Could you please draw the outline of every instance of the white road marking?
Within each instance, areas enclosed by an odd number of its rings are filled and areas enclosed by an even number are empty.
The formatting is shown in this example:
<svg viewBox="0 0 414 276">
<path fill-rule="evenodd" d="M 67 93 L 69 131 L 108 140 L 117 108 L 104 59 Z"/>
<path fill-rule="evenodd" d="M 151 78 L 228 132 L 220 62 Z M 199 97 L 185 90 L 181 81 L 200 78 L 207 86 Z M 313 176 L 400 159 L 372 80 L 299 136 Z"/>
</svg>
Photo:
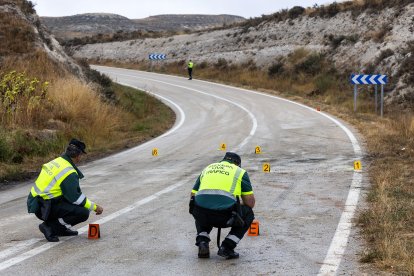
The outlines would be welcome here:
<svg viewBox="0 0 414 276">
<path fill-rule="evenodd" d="M 326 256 L 320 269 L 318 275 L 336 275 L 338 269 L 346 249 L 349 237 L 353 224 L 352 220 L 355 214 L 361 190 L 362 176 L 360 172 L 354 172 L 351 185 L 349 191 L 345 205 L 344 211 L 342 212 L 341 217 Z M 260 95 L 267 97 L 274 98 L 297 105 L 317 113 L 327 118 L 340 127 L 347 135 L 352 145 L 356 160 L 360 160 L 362 157 L 362 151 L 356 138 L 352 132 L 343 124 L 334 118 L 324 113 L 302 104 L 275 96 L 244 89 L 216 83 L 212 83 L 216 85 L 226 87 Z M 211 84 L 211 82 L 200 80 L 197 81 Z"/>
<path fill-rule="evenodd" d="M 73 237 L 61 237 L 59 242 L 53 243 L 49 242 L 33 249 L 25 252 L 17 256 L 7 260 L 0 263 L 0 271 L 4 270 L 12 266 L 32 257 L 42 253 L 66 241 L 75 238 Z M 137 208 L 159 197 L 164 194 L 168 193 L 184 184 L 183 182 L 168 187 L 152 195 L 138 201 L 133 204 L 128 206 L 105 217 L 92 223 L 102 224 L 106 223 Z M 174 128 L 160 136 L 139 146 L 133 149 L 140 148 L 159 139 L 168 135 L 180 128 L 184 122 L 185 118 L 185 113 L 177 104 L 170 100 L 162 96 L 146 91 L 170 103 L 176 107 L 179 111 L 181 116 L 181 120 Z M 78 229 L 79 234 L 85 234 L 88 230 L 88 225 L 87 225 Z M 29 246 L 28 244 L 20 246 L 20 250 Z M 238 145 L 238 148 L 241 148 L 245 142 L 247 138 L 243 142 Z M 255 134 L 251 132 L 248 137 Z M 124 154 L 125 152 L 119 153 Z"/>
<path fill-rule="evenodd" d="M 161 83 L 172 86 L 185 89 L 212 97 L 216 98 L 220 100 L 224 101 L 236 106 L 244 111 L 248 114 L 252 121 L 253 125 L 249 134 L 233 151 L 237 151 L 247 144 L 248 140 L 252 138 L 254 135 L 257 129 L 257 120 L 253 114 L 247 109 L 243 106 L 237 103 L 231 101 L 227 99 L 198 90 L 191 88 L 166 82 L 153 79 L 149 78 L 123 74 L 119 73 L 115 73 L 115 74 L 126 77 L 130 77 L 137 78 L 145 80 L 149 80 L 155 82 Z M 137 88 L 140 89 L 142 88 Z"/>
<path fill-rule="evenodd" d="M 319 271 L 318 276 L 327 275 L 336 275 L 338 269 L 346 249 L 349 237 L 353 224 L 352 219 L 353 221 L 361 191 L 362 175 L 360 172 L 354 172 L 351 185 L 349 191 L 345 205 L 344 211 L 342 212 L 341 217 L 327 253 L 327 254 Z M 347 135 L 352 145 L 356 160 L 360 160 L 362 157 L 362 151 L 356 138 L 352 132 L 343 124 L 334 118 L 324 113 L 302 104 L 275 96 L 261 93 L 241 88 L 236 88 L 243 91 L 260 95 L 267 97 L 274 98 L 297 105 L 317 113 L 327 118 L 340 127 Z M 220 86 L 235 88 L 228 85 L 216 84 Z"/>
<path fill-rule="evenodd" d="M 27 240 L 18 242 L 11 247 L 0 252 L 0 260 L 2 260 L 8 258 L 8 257 L 18 253 L 23 250 L 40 241 L 42 239 L 31 239 Z"/>
</svg>

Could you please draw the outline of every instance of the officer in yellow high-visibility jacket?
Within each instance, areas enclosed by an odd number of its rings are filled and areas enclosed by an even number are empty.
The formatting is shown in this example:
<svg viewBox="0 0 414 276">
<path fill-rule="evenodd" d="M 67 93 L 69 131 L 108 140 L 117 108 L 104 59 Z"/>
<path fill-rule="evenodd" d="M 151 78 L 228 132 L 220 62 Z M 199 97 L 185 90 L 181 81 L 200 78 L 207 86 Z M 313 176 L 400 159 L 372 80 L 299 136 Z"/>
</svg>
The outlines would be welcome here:
<svg viewBox="0 0 414 276">
<path fill-rule="evenodd" d="M 188 70 L 189 80 L 192 80 L 192 71 L 194 66 L 194 62 L 193 64 L 192 60 L 189 60 L 187 67 Z"/>
<path fill-rule="evenodd" d="M 247 231 L 254 219 L 254 214 L 252 209 L 255 204 L 255 199 L 249 177 L 246 171 L 241 168 L 241 157 L 235 153 L 227 152 L 221 162 L 211 164 L 204 169 L 198 178 L 192 190 L 190 204 L 190 213 L 194 216 L 197 231 L 196 244 L 199 248 L 198 255 L 199 258 L 210 258 L 209 245 L 210 239 L 209 234 L 213 227 L 224 228 L 231 227 L 230 232 L 223 241 L 217 254 L 228 259 L 238 258 L 240 256 L 234 250 L 237 245 Z M 238 206 L 237 197 L 241 197 L 243 205 Z"/>
<path fill-rule="evenodd" d="M 44 222 L 39 225 L 39 229 L 44 235 L 47 240 L 51 242 L 59 242 L 58 236 L 73 236 L 79 233 L 70 229 L 70 227 L 85 221 L 88 219 L 90 211 L 95 211 L 97 215 L 103 213 L 103 208 L 88 199 L 81 191 L 78 180 L 84 177 L 80 170 L 74 164 L 79 162 L 82 154 L 85 154 L 86 145 L 82 142 L 76 139 L 72 139 L 66 149 L 65 153 L 61 156 L 43 165 L 41 171 L 30 192 L 27 200 L 28 212 L 33 213 Z"/>
</svg>

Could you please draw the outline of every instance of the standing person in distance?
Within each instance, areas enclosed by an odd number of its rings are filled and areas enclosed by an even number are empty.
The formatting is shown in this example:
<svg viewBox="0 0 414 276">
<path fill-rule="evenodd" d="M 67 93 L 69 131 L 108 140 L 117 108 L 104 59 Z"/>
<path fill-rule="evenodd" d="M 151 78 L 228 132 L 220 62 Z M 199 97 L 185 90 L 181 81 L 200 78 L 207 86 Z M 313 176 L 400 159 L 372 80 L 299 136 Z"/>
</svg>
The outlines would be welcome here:
<svg viewBox="0 0 414 276">
<path fill-rule="evenodd" d="M 85 221 L 88 219 L 90 211 L 95 211 L 97 215 L 102 214 L 103 208 L 88 199 L 82 192 L 79 185 L 79 180 L 85 177 L 75 164 L 79 163 L 82 155 L 85 154 L 86 145 L 83 142 L 76 139 L 71 139 L 64 154 L 43 165 L 41 171 L 30 192 L 27 200 L 28 212 L 33 213 L 44 222 L 39 225 L 39 229 L 44 235 L 49 242 L 59 242 L 58 236 L 75 236 L 79 233 L 70 229 L 70 227 Z"/>
<path fill-rule="evenodd" d="M 192 72 L 194 65 L 194 64 L 191 59 L 190 59 L 187 65 L 188 72 L 189 78 L 189 80 L 192 80 Z"/>
</svg>

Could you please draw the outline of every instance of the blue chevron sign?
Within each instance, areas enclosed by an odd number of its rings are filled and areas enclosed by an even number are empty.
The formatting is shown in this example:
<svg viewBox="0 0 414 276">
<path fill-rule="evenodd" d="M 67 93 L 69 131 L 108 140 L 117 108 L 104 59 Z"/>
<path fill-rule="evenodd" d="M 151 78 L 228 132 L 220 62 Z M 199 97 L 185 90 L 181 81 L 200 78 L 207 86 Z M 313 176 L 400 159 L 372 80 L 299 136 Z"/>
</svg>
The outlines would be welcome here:
<svg viewBox="0 0 414 276">
<path fill-rule="evenodd" d="M 161 60 L 166 59 L 166 55 L 164 54 L 149 54 L 149 59 L 152 60 Z"/>
<path fill-rule="evenodd" d="M 388 82 L 388 78 L 387 75 L 353 75 L 355 74 L 351 75 L 351 83 L 354 84 L 367 84 L 365 85 L 374 84 L 378 84 L 382 85 L 387 83 Z"/>
</svg>

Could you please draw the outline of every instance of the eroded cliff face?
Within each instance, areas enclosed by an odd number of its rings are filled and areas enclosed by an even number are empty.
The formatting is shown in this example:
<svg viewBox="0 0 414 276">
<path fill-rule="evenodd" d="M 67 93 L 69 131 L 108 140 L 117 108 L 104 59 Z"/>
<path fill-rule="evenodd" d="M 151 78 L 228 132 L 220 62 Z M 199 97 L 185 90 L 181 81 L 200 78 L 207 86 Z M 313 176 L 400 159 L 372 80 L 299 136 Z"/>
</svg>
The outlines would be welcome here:
<svg viewBox="0 0 414 276">
<path fill-rule="evenodd" d="M 8 59 L 29 59 L 31 54 L 37 51 L 45 52 L 48 58 L 60 67 L 80 77 L 83 77 L 82 69 L 74 62 L 73 58 L 68 56 L 64 50 L 58 42 L 41 23 L 31 3 L 24 1 L 0 0 L 0 16 L 9 22 L 6 24 L 0 24 L 0 33 L 4 36 L 1 45 L 2 48 L 0 56 L 0 61 Z M 18 47 L 19 44 L 25 44 L 25 47 Z"/>
<path fill-rule="evenodd" d="M 149 53 L 161 53 L 166 54 L 168 59 L 163 62 L 175 62 L 191 58 L 198 63 L 204 61 L 212 63 L 221 58 L 238 65 L 252 59 L 259 67 L 266 68 L 281 57 L 285 57 L 298 48 L 304 48 L 308 50 L 325 53 L 335 64 L 338 69 L 344 71 L 388 74 L 392 78 L 398 78 L 397 84 L 393 86 L 390 99 L 396 99 L 414 94 L 413 85 L 401 68 L 405 60 L 412 55 L 410 45 L 414 40 L 414 4 L 410 4 L 402 8 L 389 8 L 378 11 L 366 11 L 356 16 L 350 11 L 346 12 L 341 12 L 330 18 L 304 16 L 279 22 L 268 21 L 254 27 L 239 27 L 216 31 L 181 35 L 165 38 L 136 40 L 80 46 L 74 49 L 74 56 L 78 58 L 101 59 L 110 59 L 125 62 L 147 62 Z"/>
</svg>

